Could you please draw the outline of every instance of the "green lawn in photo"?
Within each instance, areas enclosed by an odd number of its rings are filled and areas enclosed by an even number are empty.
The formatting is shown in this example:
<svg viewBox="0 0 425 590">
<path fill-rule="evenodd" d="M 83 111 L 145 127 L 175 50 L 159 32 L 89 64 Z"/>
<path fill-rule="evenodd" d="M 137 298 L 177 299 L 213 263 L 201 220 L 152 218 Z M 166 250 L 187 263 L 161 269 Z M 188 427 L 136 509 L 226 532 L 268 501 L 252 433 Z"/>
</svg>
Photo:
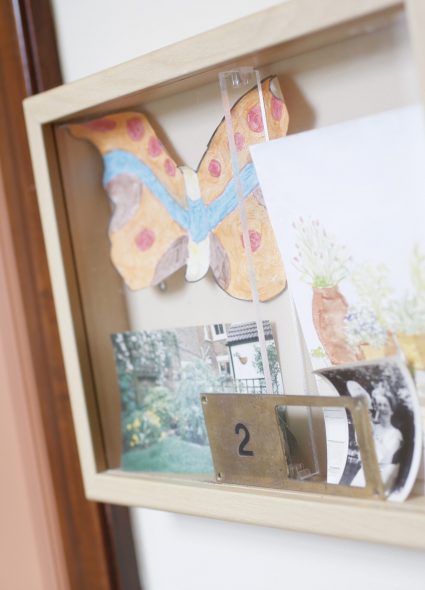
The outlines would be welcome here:
<svg viewBox="0 0 425 590">
<path fill-rule="evenodd" d="M 132 449 L 123 453 L 122 462 L 122 468 L 127 471 L 143 471 L 185 473 L 214 473 L 210 449 L 207 445 L 200 445 L 185 441 L 176 436 L 171 436 L 160 441 L 145 449 Z"/>
</svg>

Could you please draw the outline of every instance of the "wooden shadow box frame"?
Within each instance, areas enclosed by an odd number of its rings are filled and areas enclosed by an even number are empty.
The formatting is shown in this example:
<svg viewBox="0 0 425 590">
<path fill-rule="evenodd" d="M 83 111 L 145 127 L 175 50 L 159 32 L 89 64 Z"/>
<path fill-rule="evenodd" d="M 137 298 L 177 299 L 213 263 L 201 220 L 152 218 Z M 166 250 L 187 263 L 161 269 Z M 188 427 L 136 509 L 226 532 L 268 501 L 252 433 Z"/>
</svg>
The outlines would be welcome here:
<svg viewBox="0 0 425 590">
<path fill-rule="evenodd" d="M 120 281 L 110 265 L 106 229 L 109 213 L 107 201 L 101 190 L 101 161 L 89 144 L 72 139 L 66 131 L 66 122 L 96 117 L 109 112 L 149 107 L 157 115 L 163 109 L 179 112 L 180 105 L 193 99 L 192 125 L 208 104 L 209 88 L 217 85 L 217 72 L 241 65 L 252 65 L 267 73 L 275 66 L 283 75 L 283 89 L 293 121 L 292 132 L 358 116 L 369 110 L 382 110 L 425 97 L 425 9 L 424 0 L 290 0 L 279 5 L 86 78 L 27 99 L 24 106 L 68 382 L 86 495 L 89 499 L 125 505 L 131 505 L 341 537 L 425 549 L 425 497 L 418 494 L 402 504 L 324 496 L 305 493 L 220 484 L 194 477 L 128 473 L 119 469 L 119 402 L 109 334 L 129 327 L 128 310 Z M 409 86 L 411 74 L 396 74 L 401 53 L 409 62 L 403 71 L 414 71 L 418 85 L 417 96 L 390 101 L 399 86 Z M 366 62 L 367 85 L 355 84 L 358 74 L 352 52 Z M 404 48 L 394 53 L 402 29 L 414 51 L 407 59 Z M 289 393 L 300 393 L 299 369 L 289 385 Z M 281 348 L 292 366 L 291 344 Z M 340 96 L 334 95 L 340 84 L 346 89 Z M 380 82 L 380 67 L 387 71 Z"/>
</svg>

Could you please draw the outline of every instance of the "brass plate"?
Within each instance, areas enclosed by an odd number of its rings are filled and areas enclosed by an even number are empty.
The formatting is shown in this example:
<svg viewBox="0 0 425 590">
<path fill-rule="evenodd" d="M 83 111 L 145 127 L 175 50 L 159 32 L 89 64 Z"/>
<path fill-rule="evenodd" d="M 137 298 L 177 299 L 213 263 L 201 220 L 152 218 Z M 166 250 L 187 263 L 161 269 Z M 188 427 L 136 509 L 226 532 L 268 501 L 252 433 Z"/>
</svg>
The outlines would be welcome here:
<svg viewBox="0 0 425 590">
<path fill-rule="evenodd" d="M 277 404 L 282 402 L 283 396 L 239 394 L 203 394 L 201 398 L 216 475 L 217 482 L 230 483 L 283 488 L 287 472 L 285 456 L 282 447 L 276 415 L 274 409 Z"/>
<path fill-rule="evenodd" d="M 297 396 L 234 394 L 202 394 L 201 398 L 216 475 L 217 482 L 251 485 L 348 496 L 384 498 L 385 494 L 377 460 L 368 411 L 367 400 L 360 397 Z M 288 467 L 284 449 L 283 433 L 279 427 L 276 410 L 277 406 L 321 408 L 344 408 L 351 412 L 366 482 L 364 487 L 338 485 L 320 481 L 291 479 L 288 475 Z"/>
</svg>

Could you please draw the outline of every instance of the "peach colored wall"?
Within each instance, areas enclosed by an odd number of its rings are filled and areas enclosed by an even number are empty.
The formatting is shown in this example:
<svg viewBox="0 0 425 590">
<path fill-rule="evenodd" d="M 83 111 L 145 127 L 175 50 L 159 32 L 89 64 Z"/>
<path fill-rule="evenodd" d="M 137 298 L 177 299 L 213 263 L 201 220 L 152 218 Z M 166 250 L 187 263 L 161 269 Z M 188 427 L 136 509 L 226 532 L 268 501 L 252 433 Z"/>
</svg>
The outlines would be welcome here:
<svg viewBox="0 0 425 590">
<path fill-rule="evenodd" d="M 0 471 L 0 588 L 6 590 L 69 590 L 52 488 L 48 470 L 46 450 L 42 433 L 41 419 L 35 402 L 36 396 L 35 384 L 23 314 L 23 308 L 19 290 L 0 168 Z"/>
</svg>

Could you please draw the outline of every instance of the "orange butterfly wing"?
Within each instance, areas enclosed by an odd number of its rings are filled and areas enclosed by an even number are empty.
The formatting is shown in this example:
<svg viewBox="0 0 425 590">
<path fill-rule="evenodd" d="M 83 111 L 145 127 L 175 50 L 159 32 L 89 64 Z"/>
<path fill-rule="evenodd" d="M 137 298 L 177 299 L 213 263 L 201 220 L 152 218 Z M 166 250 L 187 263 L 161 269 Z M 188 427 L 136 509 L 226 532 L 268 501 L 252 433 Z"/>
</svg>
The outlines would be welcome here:
<svg viewBox="0 0 425 590">
<path fill-rule="evenodd" d="M 131 171 L 126 171 L 124 166 L 123 172 L 113 175 L 104 186 L 111 200 L 114 210 L 109 228 L 112 262 L 130 288 L 135 290 L 159 283 L 186 264 L 188 253 L 188 241 L 187 232 L 169 215 L 165 206 L 139 177 Z M 185 207 L 186 202 L 184 180 L 180 171 L 157 137 L 146 116 L 140 113 L 125 112 L 112 115 L 86 123 L 70 125 L 69 130 L 74 137 L 89 140 L 96 146 L 102 156 L 108 158 L 118 151 L 134 155 L 137 159 L 146 164 L 179 205 Z"/>
<path fill-rule="evenodd" d="M 250 243 L 260 301 L 266 301 L 276 296 L 286 288 L 286 277 L 277 244 L 270 223 L 259 186 L 244 201 L 248 220 Z M 219 285 L 228 293 L 234 297 L 246 300 L 252 299 L 239 208 L 235 208 L 213 231 L 210 237 L 211 269 Z M 210 204 L 221 195 L 225 187 L 232 177 L 231 161 L 225 123 L 222 121 L 212 138 L 198 168 L 198 175 L 202 196 L 206 205 Z M 246 94 L 234 105 L 231 112 L 240 169 L 251 162 L 248 146 L 265 140 L 257 89 L 255 88 Z M 262 87 L 268 129 L 270 140 L 286 135 L 289 120 L 286 107 L 282 99 L 276 78 L 268 78 L 262 82 Z"/>
</svg>

